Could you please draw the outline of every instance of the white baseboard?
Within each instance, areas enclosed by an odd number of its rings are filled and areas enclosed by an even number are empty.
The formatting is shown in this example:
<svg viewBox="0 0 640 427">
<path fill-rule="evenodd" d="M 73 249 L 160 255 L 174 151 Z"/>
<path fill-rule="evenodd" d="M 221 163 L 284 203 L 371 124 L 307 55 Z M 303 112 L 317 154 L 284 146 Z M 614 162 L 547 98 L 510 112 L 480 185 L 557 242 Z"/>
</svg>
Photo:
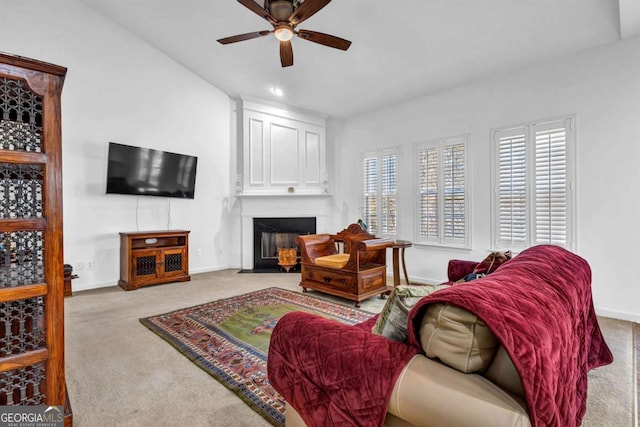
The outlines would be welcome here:
<svg viewBox="0 0 640 427">
<path fill-rule="evenodd" d="M 79 291 L 83 291 L 102 288 L 114 286 L 117 286 L 118 279 L 112 281 L 100 282 L 88 283 L 76 284 L 72 282 L 72 291 L 74 292 Z"/>
<path fill-rule="evenodd" d="M 195 269 L 190 269 L 189 274 L 190 272 L 190 275 L 210 272 L 223 270 L 228 269 L 234 267 L 224 266 L 209 266 L 211 267 L 207 267 Z"/>
<path fill-rule="evenodd" d="M 640 313 L 631 313 L 614 310 L 603 308 L 596 307 L 595 310 L 597 315 L 599 316 L 611 318 L 633 322 L 640 323 Z"/>
<path fill-rule="evenodd" d="M 445 280 L 447 279 L 444 280 L 429 278 L 417 276 L 409 276 L 409 279 L 411 283 L 427 284 L 432 285 L 439 285 L 447 281 Z"/>
<path fill-rule="evenodd" d="M 113 279 L 115 280 L 110 281 L 87 283 L 83 283 L 77 284 L 72 281 L 72 292 L 83 291 L 102 288 L 114 286 L 118 286 L 118 279 Z M 217 271 L 228 269 L 234 267 L 224 266 L 212 266 L 208 267 L 194 269 L 190 269 L 190 275 L 196 274 Z"/>
</svg>

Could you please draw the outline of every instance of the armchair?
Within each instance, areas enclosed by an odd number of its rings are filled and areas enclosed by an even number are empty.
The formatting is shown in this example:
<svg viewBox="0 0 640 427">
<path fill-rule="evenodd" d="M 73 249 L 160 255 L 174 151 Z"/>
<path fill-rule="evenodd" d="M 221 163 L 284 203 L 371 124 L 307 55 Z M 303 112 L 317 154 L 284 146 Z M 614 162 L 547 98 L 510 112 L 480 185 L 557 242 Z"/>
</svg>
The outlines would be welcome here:
<svg viewBox="0 0 640 427">
<path fill-rule="evenodd" d="M 419 300 L 409 312 L 406 324 L 407 341 L 397 342 L 372 332 L 372 325 L 385 319 L 378 317 L 354 326 L 349 326 L 307 313 L 288 313 L 278 321 L 270 340 L 267 372 L 272 386 L 286 401 L 286 423 L 288 427 L 333 425 L 410 426 L 579 426 L 586 410 L 587 371 L 611 363 L 613 359 L 599 328 L 591 296 L 591 269 L 586 261 L 560 247 L 541 245 L 526 250 L 488 276 L 455 286 L 446 286 Z M 482 264 L 453 260 L 449 265 L 449 281 L 456 281 Z"/>
<path fill-rule="evenodd" d="M 348 228 L 335 235 L 326 234 L 302 235 L 296 238 L 301 254 L 301 280 L 300 285 L 305 293 L 311 289 L 355 301 L 355 306 L 359 308 L 361 301 L 378 294 L 383 298 L 392 289 L 386 285 L 386 248 L 391 247 L 394 241 L 388 239 L 379 239 L 363 230 L 358 224 L 351 224 Z"/>
</svg>

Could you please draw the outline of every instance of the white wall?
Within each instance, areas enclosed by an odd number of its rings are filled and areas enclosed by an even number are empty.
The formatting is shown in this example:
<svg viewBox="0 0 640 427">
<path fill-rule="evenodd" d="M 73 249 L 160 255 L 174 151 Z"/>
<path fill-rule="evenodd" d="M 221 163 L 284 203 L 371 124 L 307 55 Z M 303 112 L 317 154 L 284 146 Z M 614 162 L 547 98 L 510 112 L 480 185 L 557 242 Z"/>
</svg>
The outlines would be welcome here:
<svg viewBox="0 0 640 427">
<path fill-rule="evenodd" d="M 21 1 L 1 0 L 0 5 L 0 47 L 2 51 L 58 64 L 68 68 L 62 99 L 63 132 L 64 236 L 65 262 L 73 264 L 83 263 L 86 269 L 74 271 L 81 276 L 72 282 L 74 290 L 115 285 L 119 277 L 119 232 L 140 230 L 191 229 L 190 271 L 194 273 L 225 267 L 230 264 L 224 249 L 229 240 L 229 182 L 230 100 L 226 95 L 131 34 L 78 1 Z M 108 141 L 153 148 L 198 156 L 198 164 L 195 200 L 111 195 L 105 195 Z M 94 270 L 86 270 L 88 261 L 93 261 Z M 202 250 L 202 256 L 196 255 L 198 249 Z"/>
<path fill-rule="evenodd" d="M 421 98 L 342 122 L 329 122 L 328 141 L 333 147 L 336 162 L 334 191 L 337 219 L 346 224 L 360 217 L 360 191 L 362 183 L 360 168 L 352 167 L 360 161 L 360 153 L 368 150 L 400 145 L 400 239 L 414 240 L 414 144 L 421 141 L 469 133 L 472 186 L 472 250 L 468 251 L 429 247 L 414 247 L 406 251 L 408 270 L 414 279 L 433 282 L 445 281 L 447 261 L 452 258 L 481 260 L 491 249 L 490 226 L 490 129 L 502 126 L 569 114 L 577 115 L 577 214 L 577 243 L 575 251 L 591 264 L 593 275 L 593 296 L 598 313 L 612 317 L 640 321 L 640 289 L 635 278 L 640 258 L 640 56 L 640 38 L 636 37 L 607 46 L 555 61 Z"/>
<path fill-rule="evenodd" d="M 0 47 L 2 51 L 52 62 L 69 68 L 63 95 L 63 153 L 65 262 L 74 264 L 94 261 L 94 270 L 82 270 L 73 284 L 75 290 L 114 285 L 118 278 L 119 248 L 118 231 L 182 228 L 191 230 L 191 272 L 198 272 L 239 265 L 239 213 L 229 196 L 230 180 L 235 174 L 229 163 L 238 163 L 230 151 L 231 130 L 230 101 L 226 95 L 77 0 L 60 2 L 0 0 Z M 470 133 L 472 196 L 472 251 L 422 247 L 407 249 L 407 262 L 412 278 L 437 282 L 445 279 L 446 262 L 451 258 L 480 259 L 489 251 L 490 193 L 490 128 L 573 113 L 577 115 L 578 169 L 578 240 L 576 251 L 592 265 L 594 299 L 600 314 L 640 321 L 640 286 L 635 285 L 635 267 L 640 259 L 640 198 L 635 194 L 640 180 L 640 38 L 636 37 L 571 57 L 418 99 L 343 122 L 329 122 L 327 152 L 333 215 L 331 228 L 337 230 L 360 217 L 361 172 L 355 167 L 362 151 L 401 145 L 400 238 L 413 240 L 414 204 L 414 143 L 435 138 Z M 113 141 L 199 156 L 196 200 L 105 195 L 107 142 Z"/>
</svg>

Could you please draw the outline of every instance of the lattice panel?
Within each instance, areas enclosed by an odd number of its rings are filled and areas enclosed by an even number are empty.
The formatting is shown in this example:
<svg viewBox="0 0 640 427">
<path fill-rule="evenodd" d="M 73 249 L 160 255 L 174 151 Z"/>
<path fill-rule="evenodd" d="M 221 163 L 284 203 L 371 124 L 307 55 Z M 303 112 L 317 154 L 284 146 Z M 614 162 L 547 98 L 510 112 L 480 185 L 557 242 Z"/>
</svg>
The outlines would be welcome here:
<svg viewBox="0 0 640 427">
<path fill-rule="evenodd" d="M 136 276 L 151 275 L 156 275 L 156 256 L 142 256 L 136 258 Z"/>
<path fill-rule="evenodd" d="M 42 152 L 42 120 L 43 102 L 42 98 L 32 91 L 24 81 L 5 78 L 0 78 L 0 148 L 8 150 L 36 152 Z"/>
<path fill-rule="evenodd" d="M 164 268 L 165 272 L 182 271 L 182 254 L 178 253 L 176 254 L 165 254 L 165 261 Z"/>
<path fill-rule="evenodd" d="M 41 218 L 43 215 L 43 201 L 42 197 L 44 173 L 43 165 L 26 165 L 18 164 L 0 163 L 0 219 L 20 219 Z"/>
<path fill-rule="evenodd" d="M 46 398 L 46 386 L 45 367 L 44 362 L 33 365 L 0 373 L 0 405 L 41 405 L 45 404 Z"/>
<path fill-rule="evenodd" d="M 16 354 L 20 354 L 29 351 L 45 348 L 44 314 L 44 302 L 43 297 L 31 298 L 0 303 L 0 357 L 5 357 Z"/>
<path fill-rule="evenodd" d="M 16 231 L 14 232 L 0 233 L 0 288 L 16 287 L 33 284 L 45 283 L 44 270 L 44 239 L 42 231 Z"/>
</svg>

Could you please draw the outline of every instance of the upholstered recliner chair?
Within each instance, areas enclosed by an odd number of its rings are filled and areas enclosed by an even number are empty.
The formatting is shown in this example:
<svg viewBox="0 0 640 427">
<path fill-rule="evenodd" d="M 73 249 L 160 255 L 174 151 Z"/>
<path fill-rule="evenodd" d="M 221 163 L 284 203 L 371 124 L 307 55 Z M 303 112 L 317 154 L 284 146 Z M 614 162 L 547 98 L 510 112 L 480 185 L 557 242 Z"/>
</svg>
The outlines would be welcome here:
<svg viewBox="0 0 640 427">
<path fill-rule="evenodd" d="M 286 399 L 286 423 L 288 427 L 341 425 L 368 426 L 452 426 L 456 427 L 495 426 L 579 426 L 586 409 L 587 371 L 614 360 L 599 329 L 591 296 L 591 272 L 585 260 L 559 247 L 544 245 L 527 249 L 489 275 L 464 283 L 431 288 L 430 295 L 419 298 L 406 315 L 406 340 L 394 340 L 383 334 L 387 308 L 398 299 L 403 287 L 396 288 L 381 315 L 359 325 L 349 326 L 304 312 L 294 312 L 283 316 L 273 330 L 268 353 L 268 375 L 273 388 Z M 449 264 L 450 280 L 455 281 L 473 272 L 474 264 L 454 263 Z"/>
<path fill-rule="evenodd" d="M 302 235 L 297 237 L 301 255 L 301 280 L 300 285 L 304 292 L 311 289 L 352 300 L 356 302 L 354 306 L 359 307 L 361 301 L 376 295 L 384 296 L 393 288 L 386 285 L 386 249 L 392 246 L 393 241 L 389 239 L 379 239 L 364 230 L 357 224 L 351 224 L 348 228 L 335 235 L 326 234 Z"/>
</svg>

